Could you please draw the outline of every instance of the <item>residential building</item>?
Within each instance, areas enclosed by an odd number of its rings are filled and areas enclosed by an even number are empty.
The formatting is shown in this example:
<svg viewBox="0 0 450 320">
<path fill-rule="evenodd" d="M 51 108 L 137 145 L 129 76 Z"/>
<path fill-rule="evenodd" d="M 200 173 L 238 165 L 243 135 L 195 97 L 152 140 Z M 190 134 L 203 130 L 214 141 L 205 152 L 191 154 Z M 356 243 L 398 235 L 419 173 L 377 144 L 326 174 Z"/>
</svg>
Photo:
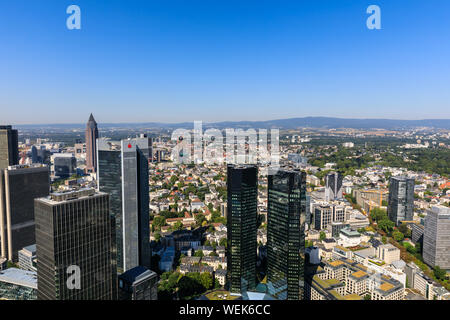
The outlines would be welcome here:
<svg viewBox="0 0 450 320">
<path fill-rule="evenodd" d="M 223 269 L 219 269 L 215 271 L 214 276 L 215 274 L 215 279 L 217 279 L 219 283 L 222 287 L 224 287 L 226 283 L 227 270 Z"/>
<path fill-rule="evenodd" d="M 306 284 L 308 298 L 312 300 L 360 300 L 367 295 L 371 296 L 371 300 L 403 300 L 404 294 L 404 287 L 402 283 L 391 277 L 374 272 L 356 261 L 346 258 L 342 258 L 330 261 L 325 261 L 323 268 L 316 268 L 315 272 L 309 273 Z"/>
</svg>

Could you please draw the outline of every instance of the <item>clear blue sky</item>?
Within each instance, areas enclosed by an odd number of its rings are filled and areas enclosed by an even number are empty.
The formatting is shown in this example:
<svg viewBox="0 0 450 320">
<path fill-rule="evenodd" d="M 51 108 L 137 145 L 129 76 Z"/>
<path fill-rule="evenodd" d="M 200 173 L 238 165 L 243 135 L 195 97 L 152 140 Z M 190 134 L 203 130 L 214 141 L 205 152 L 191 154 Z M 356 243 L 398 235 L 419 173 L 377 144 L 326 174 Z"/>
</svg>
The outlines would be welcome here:
<svg viewBox="0 0 450 320">
<path fill-rule="evenodd" d="M 99 122 L 172 122 L 189 121 L 260 120 L 310 116 L 411 119 L 432 118 L 450 118 L 450 0 L 369 0 L 311 0 L 307 1 L 219 0 L 102 1 L 98 0 L 3 0 L 0 4 L 0 123 L 71 123 L 86 122 L 91 111 Z M 366 25 L 366 9 L 371 3 L 381 6 L 382 30 L 367 30 Z M 71 4 L 79 5 L 82 12 L 82 30 L 66 29 L 66 8 Z"/>
</svg>

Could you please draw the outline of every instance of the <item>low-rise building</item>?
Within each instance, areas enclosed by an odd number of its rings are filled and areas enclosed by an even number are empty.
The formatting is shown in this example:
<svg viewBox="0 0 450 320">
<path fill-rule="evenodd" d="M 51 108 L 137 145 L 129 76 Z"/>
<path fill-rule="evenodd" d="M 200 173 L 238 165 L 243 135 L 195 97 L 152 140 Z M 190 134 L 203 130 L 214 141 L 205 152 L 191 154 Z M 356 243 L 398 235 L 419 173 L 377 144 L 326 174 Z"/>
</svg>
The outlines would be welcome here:
<svg viewBox="0 0 450 320">
<path fill-rule="evenodd" d="M 391 244 L 385 244 L 378 247 L 376 253 L 378 258 L 382 260 L 387 264 L 392 264 L 392 262 L 400 260 L 400 250 L 396 247 Z"/>
<path fill-rule="evenodd" d="M 23 248 L 22 250 L 18 251 L 18 263 L 20 268 L 26 270 L 33 271 L 37 271 L 36 266 L 36 245 L 34 244 Z"/>
<path fill-rule="evenodd" d="M 215 279 L 217 279 L 219 283 L 222 287 L 225 286 L 226 280 L 227 270 L 223 269 L 219 269 L 215 271 Z"/>
<path fill-rule="evenodd" d="M 9 268 L 4 270 L 0 271 L 0 300 L 37 300 L 37 274 L 35 271 L 31 271 L 14 268 Z"/>
<path fill-rule="evenodd" d="M 395 279 L 386 275 L 374 272 L 363 265 L 353 260 L 346 258 L 341 258 L 336 260 L 326 261 L 323 268 L 318 268 L 313 275 L 309 274 L 306 281 L 307 293 L 312 300 L 322 300 L 347 299 L 344 297 L 355 299 L 361 299 L 368 295 L 374 300 L 402 300 L 404 293 L 404 287 L 402 283 Z"/>
</svg>

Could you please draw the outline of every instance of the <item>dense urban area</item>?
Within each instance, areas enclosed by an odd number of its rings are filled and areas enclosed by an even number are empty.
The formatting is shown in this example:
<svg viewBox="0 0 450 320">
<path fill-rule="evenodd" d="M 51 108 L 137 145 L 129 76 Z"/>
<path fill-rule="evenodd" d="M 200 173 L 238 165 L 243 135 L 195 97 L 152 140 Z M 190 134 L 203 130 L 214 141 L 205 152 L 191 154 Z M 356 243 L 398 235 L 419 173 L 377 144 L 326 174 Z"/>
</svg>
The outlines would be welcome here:
<svg viewBox="0 0 450 320">
<path fill-rule="evenodd" d="M 389 129 L 310 128 L 281 129 L 279 139 L 280 171 L 267 175 L 267 164 L 181 163 L 174 162 L 173 149 L 181 142 L 172 138 L 172 130 L 164 128 L 98 127 L 92 114 L 85 127 L 68 127 L 0 126 L 0 228 L 1 244 L 0 299 L 33 300 L 37 299 L 214 300 L 450 300 L 450 130 L 424 127 Z"/>
</svg>

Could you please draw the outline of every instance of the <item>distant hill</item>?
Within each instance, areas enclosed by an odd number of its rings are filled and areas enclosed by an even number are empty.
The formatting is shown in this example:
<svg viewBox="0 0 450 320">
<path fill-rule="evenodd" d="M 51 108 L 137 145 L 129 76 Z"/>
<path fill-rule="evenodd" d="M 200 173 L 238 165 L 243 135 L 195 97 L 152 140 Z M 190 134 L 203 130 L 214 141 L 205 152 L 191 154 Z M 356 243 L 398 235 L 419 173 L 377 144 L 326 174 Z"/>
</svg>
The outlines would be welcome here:
<svg viewBox="0 0 450 320">
<path fill-rule="evenodd" d="M 440 129 L 450 129 L 450 119 L 403 120 L 381 119 L 355 119 L 324 117 L 305 117 L 301 118 L 295 118 L 274 120 L 262 121 L 231 121 L 211 123 L 203 123 L 203 128 L 213 127 L 218 129 L 231 128 L 261 128 L 268 129 L 272 128 L 287 129 L 294 129 L 302 127 L 321 128 L 343 128 L 366 129 L 404 129 L 422 127 L 430 127 Z M 145 122 L 147 123 L 99 123 L 99 128 L 133 128 L 165 128 L 169 129 L 180 128 L 192 128 L 194 122 L 174 123 Z M 39 125 L 18 125 L 14 127 L 27 129 L 47 127 L 55 128 L 82 128 L 86 124 L 43 124 Z"/>
</svg>

